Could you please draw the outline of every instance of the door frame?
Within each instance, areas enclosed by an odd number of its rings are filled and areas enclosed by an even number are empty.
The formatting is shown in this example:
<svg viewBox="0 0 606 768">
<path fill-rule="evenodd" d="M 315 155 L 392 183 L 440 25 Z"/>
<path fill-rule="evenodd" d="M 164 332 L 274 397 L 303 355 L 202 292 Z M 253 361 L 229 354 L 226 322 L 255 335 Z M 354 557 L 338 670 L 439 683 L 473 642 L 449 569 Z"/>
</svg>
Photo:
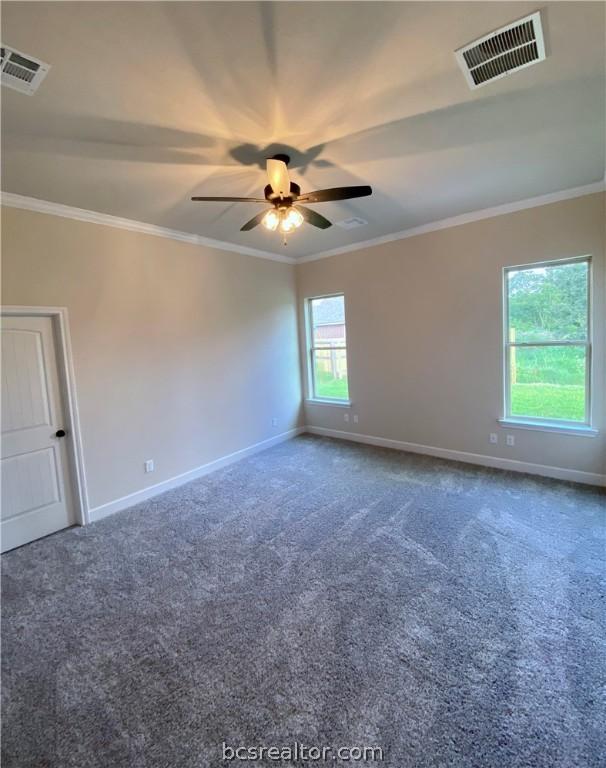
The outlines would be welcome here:
<svg viewBox="0 0 606 768">
<path fill-rule="evenodd" d="M 89 505 L 78 408 L 68 314 L 67 307 L 19 306 L 1 306 L 1 316 L 25 316 L 50 317 L 55 339 L 58 375 L 66 422 L 66 430 L 72 439 L 68 441 L 67 450 L 69 466 L 68 470 L 73 493 L 72 498 L 75 507 L 74 511 L 77 524 L 84 525 L 90 523 Z"/>
</svg>

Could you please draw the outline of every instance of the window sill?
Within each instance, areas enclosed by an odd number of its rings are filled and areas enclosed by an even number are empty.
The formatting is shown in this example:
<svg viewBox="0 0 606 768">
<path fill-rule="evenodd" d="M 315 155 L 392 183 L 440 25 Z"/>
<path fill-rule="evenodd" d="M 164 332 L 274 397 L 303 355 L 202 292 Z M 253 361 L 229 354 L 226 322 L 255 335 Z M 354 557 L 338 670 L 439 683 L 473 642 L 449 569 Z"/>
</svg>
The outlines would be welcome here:
<svg viewBox="0 0 606 768">
<path fill-rule="evenodd" d="M 529 420 L 521 420 L 509 418 L 501 418 L 497 421 L 508 428 L 515 428 L 562 434 L 590 437 L 594 437 L 599 434 L 598 430 L 586 425 L 572 426 L 574 425 L 563 425 L 551 423 L 546 423 Z"/>
<path fill-rule="evenodd" d="M 305 402 L 309 404 L 316 405 L 324 405 L 340 407 L 349 408 L 352 406 L 352 402 L 349 400 L 337 400 L 314 398 L 306 398 Z"/>
</svg>

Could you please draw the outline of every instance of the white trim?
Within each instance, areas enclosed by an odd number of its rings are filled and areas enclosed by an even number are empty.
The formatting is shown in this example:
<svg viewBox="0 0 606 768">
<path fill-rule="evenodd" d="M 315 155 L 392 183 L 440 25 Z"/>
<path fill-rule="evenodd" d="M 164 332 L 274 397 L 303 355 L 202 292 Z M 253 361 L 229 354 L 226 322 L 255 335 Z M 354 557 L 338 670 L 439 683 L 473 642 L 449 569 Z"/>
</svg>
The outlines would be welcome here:
<svg viewBox="0 0 606 768">
<path fill-rule="evenodd" d="M 81 526 L 90 522 L 89 511 L 89 504 L 76 389 L 69 325 L 68 310 L 64 307 L 16 306 L 2 306 L 1 311 L 2 316 L 43 316 L 51 318 L 56 330 L 56 334 L 59 376 L 62 387 L 66 412 L 68 435 L 73 439 L 68 441 L 70 465 L 70 475 L 73 485 L 73 496 L 77 521 Z"/>
<path fill-rule="evenodd" d="M 326 399 L 316 398 L 305 398 L 305 403 L 311 405 L 333 406 L 345 408 L 352 408 L 352 401 L 350 400 Z"/>
<path fill-rule="evenodd" d="M 587 425 L 580 424 L 576 427 L 570 423 L 558 424 L 554 422 L 517 419 L 512 418 L 499 418 L 497 421 L 502 425 L 508 428 L 516 428 L 539 431 L 590 437 L 594 437 L 600 434 L 598 430 Z"/>
<path fill-rule="evenodd" d="M 467 213 L 360 242 L 353 243 L 315 254 L 296 258 L 204 237 L 203 236 L 102 213 L 65 205 L 8 192 L 1 192 L 1 204 L 9 207 L 43 213 L 86 222 L 94 223 L 214 248 L 289 264 L 297 264 L 304 263 L 437 231 L 515 212 L 600 192 L 606 191 L 606 173 L 604 179 L 590 184 Z"/>
<path fill-rule="evenodd" d="M 605 191 L 606 179 L 594 183 L 561 191 L 471 212 L 411 228 L 362 242 L 358 242 L 319 253 L 298 258 L 295 263 L 305 263 L 373 246 L 400 240 L 478 221 L 570 199 Z"/>
<path fill-rule="evenodd" d="M 169 479 L 96 507 L 90 510 L 90 521 L 94 522 L 115 513 L 147 500 L 159 494 L 182 485 L 219 469 L 223 468 L 249 456 L 265 450 L 277 444 L 288 440 L 304 432 L 305 428 L 301 427 L 290 430 L 217 459 Z"/>
<path fill-rule="evenodd" d="M 318 427 L 309 426 L 305 429 L 308 433 L 404 451 L 457 461 L 512 471 L 549 477 L 557 479 L 600 486 L 606 486 L 606 474 L 601 474 L 544 465 L 503 458 L 429 446 L 390 439 Z"/>
<path fill-rule="evenodd" d="M 218 249 L 290 264 L 294 264 L 296 259 L 283 255 L 217 240 L 186 232 L 167 228 L 147 223 L 38 199 L 7 192 L 2 192 L 1 204 L 9 207 L 32 211 L 90 223 L 93 223 L 145 234 L 162 237 L 201 246 L 205 246 Z"/>
</svg>

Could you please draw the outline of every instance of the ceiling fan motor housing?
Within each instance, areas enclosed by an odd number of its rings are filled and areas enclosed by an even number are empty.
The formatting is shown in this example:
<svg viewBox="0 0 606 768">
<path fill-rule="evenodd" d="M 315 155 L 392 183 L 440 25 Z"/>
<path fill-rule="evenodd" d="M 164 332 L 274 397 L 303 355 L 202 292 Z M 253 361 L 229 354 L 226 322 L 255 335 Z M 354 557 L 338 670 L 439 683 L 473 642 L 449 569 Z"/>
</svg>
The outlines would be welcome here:
<svg viewBox="0 0 606 768">
<path fill-rule="evenodd" d="M 264 189 L 264 194 L 266 199 L 277 207 L 279 206 L 289 206 L 293 204 L 299 196 L 301 191 L 299 185 L 291 181 L 290 184 L 290 196 L 285 198 L 274 192 L 270 184 L 266 185 Z"/>
</svg>

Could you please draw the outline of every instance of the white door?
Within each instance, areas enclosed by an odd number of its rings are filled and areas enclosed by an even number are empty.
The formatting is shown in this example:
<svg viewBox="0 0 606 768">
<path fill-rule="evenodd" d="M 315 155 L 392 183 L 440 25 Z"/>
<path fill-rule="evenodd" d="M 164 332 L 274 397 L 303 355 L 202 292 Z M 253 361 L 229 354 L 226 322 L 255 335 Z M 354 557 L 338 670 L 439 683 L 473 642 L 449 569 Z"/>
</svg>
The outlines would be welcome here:
<svg viewBox="0 0 606 768">
<path fill-rule="evenodd" d="M 75 520 L 71 492 L 66 437 L 60 435 L 66 428 L 59 380 L 52 321 L 50 317 L 25 316 L 21 317 L 2 316 L 2 330 L 1 475 L 1 551 L 6 551 L 74 524 Z"/>
</svg>

